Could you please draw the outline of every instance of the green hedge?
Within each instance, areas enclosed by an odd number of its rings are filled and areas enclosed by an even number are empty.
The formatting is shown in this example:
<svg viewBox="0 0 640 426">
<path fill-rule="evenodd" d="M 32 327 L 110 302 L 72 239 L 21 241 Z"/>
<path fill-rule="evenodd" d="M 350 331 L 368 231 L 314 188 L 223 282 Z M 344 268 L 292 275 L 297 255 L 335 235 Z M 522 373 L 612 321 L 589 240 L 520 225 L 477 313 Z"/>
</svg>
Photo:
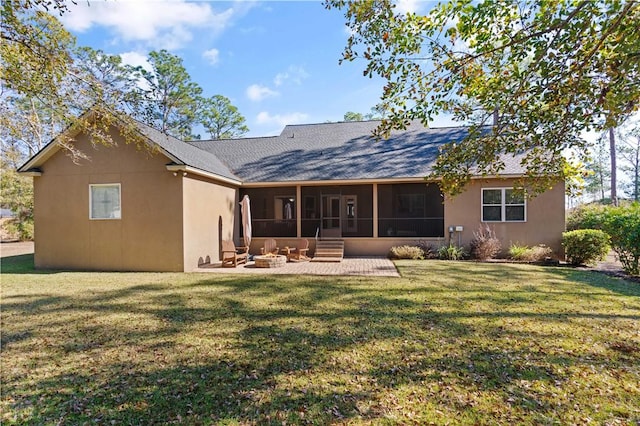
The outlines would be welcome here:
<svg viewBox="0 0 640 426">
<path fill-rule="evenodd" d="M 624 270 L 631 275 L 640 275 L 640 203 L 635 202 L 618 207 L 598 205 L 583 206 L 574 210 L 569 216 L 567 222 L 567 229 L 581 229 L 590 228 L 603 230 L 609 235 L 611 244 L 623 266 Z"/>
<path fill-rule="evenodd" d="M 604 231 L 593 229 L 579 229 L 581 230 L 568 231 L 563 233 L 563 239 L 562 244 L 564 248 L 568 262 L 575 265 L 591 264 L 598 260 L 603 259 L 610 250 L 609 241 L 609 237 Z"/>
<path fill-rule="evenodd" d="M 610 207 L 606 209 L 602 217 L 603 221 L 602 229 L 610 236 L 612 246 L 622 264 L 625 271 L 631 275 L 640 275 L 640 269 L 639 265 L 640 257 L 640 203 L 635 203 L 630 205 L 619 207 Z"/>
<path fill-rule="evenodd" d="M 566 226 L 567 231 L 570 231 L 580 229 L 600 229 L 604 221 L 603 217 L 604 213 L 610 206 L 599 204 L 588 204 L 586 205 L 582 205 L 575 208 L 571 211 L 567 217 Z"/>
</svg>

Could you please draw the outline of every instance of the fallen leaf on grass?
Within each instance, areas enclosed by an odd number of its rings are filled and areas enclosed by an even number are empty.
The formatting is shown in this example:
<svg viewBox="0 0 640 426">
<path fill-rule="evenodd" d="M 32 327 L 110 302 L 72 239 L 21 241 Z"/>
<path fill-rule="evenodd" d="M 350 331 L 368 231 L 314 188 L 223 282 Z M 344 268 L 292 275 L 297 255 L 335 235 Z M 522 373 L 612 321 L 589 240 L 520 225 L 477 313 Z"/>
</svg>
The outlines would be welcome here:
<svg viewBox="0 0 640 426">
<path fill-rule="evenodd" d="M 632 353 L 640 351 L 640 348 L 632 343 L 622 342 L 615 342 L 610 345 L 610 348 L 617 351 L 625 353 Z"/>
</svg>

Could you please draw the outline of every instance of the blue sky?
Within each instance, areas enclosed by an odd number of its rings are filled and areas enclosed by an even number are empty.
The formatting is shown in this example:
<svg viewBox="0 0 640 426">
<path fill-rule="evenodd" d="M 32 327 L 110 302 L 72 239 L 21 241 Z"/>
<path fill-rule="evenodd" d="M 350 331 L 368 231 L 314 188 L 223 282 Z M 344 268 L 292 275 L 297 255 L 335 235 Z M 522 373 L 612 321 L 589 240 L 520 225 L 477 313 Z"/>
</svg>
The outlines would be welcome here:
<svg viewBox="0 0 640 426">
<path fill-rule="evenodd" d="M 366 114 L 378 102 L 384 81 L 363 76 L 365 62 L 338 63 L 349 36 L 342 11 L 326 10 L 320 1 L 303 1 L 225 2 L 211 1 L 189 2 L 178 0 L 97 0 L 89 3 L 82 1 L 70 6 L 70 12 L 61 17 L 65 27 L 77 37 L 78 45 L 91 47 L 122 56 L 123 60 L 134 65 L 144 65 L 148 51 L 166 49 L 181 57 L 193 80 L 203 87 L 205 96 L 220 94 L 229 98 L 245 118 L 250 131 L 246 136 L 264 136 L 278 134 L 286 124 L 311 123 L 342 120 L 347 110 Z M 434 3 L 428 2 L 401 1 L 398 6 L 403 10 L 423 11 Z"/>
<path fill-rule="evenodd" d="M 384 85 L 381 79 L 364 77 L 362 73 L 366 65 L 364 61 L 338 63 L 349 34 L 342 11 L 326 10 L 320 1 L 211 1 L 159 0 L 79 0 L 61 19 L 66 28 L 77 37 L 79 46 L 88 46 L 121 56 L 125 62 L 134 65 L 144 65 L 148 51 L 166 49 L 182 58 L 190 75 L 203 89 L 206 96 L 220 94 L 229 98 L 245 118 L 250 131 L 246 136 L 266 136 L 279 134 L 286 124 L 314 123 L 342 120 L 346 112 L 351 111 L 367 114 L 378 102 Z M 425 13 L 437 3 L 429 0 L 397 0 L 398 10 Z M 433 121 L 432 126 L 455 125 L 445 117 Z M 596 139 L 594 134 L 583 134 L 588 139 Z"/>
</svg>

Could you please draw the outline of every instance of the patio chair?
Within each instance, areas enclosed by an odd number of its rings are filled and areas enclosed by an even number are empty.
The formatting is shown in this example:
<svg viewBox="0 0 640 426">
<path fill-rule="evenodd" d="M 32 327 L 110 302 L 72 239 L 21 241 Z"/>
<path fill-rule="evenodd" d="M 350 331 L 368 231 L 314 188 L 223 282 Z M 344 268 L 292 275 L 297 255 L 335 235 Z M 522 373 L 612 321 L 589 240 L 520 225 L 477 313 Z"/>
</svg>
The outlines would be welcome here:
<svg viewBox="0 0 640 426">
<path fill-rule="evenodd" d="M 264 242 L 264 247 L 261 247 L 261 255 L 272 254 L 277 255 L 279 252 L 279 248 L 275 239 L 266 239 Z"/>
<path fill-rule="evenodd" d="M 222 240 L 222 267 L 237 267 L 238 264 L 246 263 L 248 259 L 248 247 L 236 247 L 232 240 Z"/>
<path fill-rule="evenodd" d="M 307 253 L 309 249 L 309 243 L 308 239 L 297 239 L 296 242 L 297 247 L 287 247 L 286 249 L 287 260 L 290 261 L 294 260 L 297 261 L 304 261 L 309 260 Z"/>
</svg>

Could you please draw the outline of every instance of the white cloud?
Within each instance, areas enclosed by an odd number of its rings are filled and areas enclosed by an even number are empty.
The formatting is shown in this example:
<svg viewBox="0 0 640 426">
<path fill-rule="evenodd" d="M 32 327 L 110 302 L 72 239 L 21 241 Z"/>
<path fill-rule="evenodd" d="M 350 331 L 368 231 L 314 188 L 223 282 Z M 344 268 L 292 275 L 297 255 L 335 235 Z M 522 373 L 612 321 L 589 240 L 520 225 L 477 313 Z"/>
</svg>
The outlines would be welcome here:
<svg viewBox="0 0 640 426">
<path fill-rule="evenodd" d="M 153 71 L 153 68 L 149 62 L 147 56 L 134 51 L 133 51 L 120 54 L 123 64 L 131 65 L 132 66 L 137 67 L 139 66 L 148 71 Z M 138 87 L 144 90 L 149 90 L 150 86 L 148 82 L 142 78 L 139 78 L 136 83 Z"/>
<path fill-rule="evenodd" d="M 416 13 L 420 9 L 420 5 L 418 0 L 398 0 L 396 3 L 396 11 L 402 14 L 410 13 Z"/>
<path fill-rule="evenodd" d="M 309 74 L 305 71 L 303 67 L 291 65 L 286 72 L 278 73 L 274 79 L 274 83 L 276 87 L 280 86 L 287 81 L 291 81 L 296 84 L 300 85 L 304 79 L 308 78 Z"/>
<path fill-rule="evenodd" d="M 216 65 L 219 61 L 219 50 L 214 48 L 204 51 L 202 56 L 212 65 Z"/>
<path fill-rule="evenodd" d="M 129 41 L 141 41 L 156 46 L 172 49 L 181 47 L 193 38 L 192 31 L 205 29 L 211 34 L 219 34 L 229 26 L 231 20 L 237 13 L 236 9 L 230 7 L 220 12 L 214 11 L 211 3 L 199 2 L 187 2 L 183 0 L 163 1 L 124 0 L 126 1 L 79 2 L 76 6 L 70 6 L 70 12 L 63 15 L 61 19 L 66 27 L 71 31 L 84 32 L 95 26 L 105 27 L 112 31 L 116 37 Z"/>
<path fill-rule="evenodd" d="M 298 124 L 303 123 L 309 119 L 309 115 L 305 113 L 297 112 L 290 113 L 281 115 L 282 114 L 278 114 L 272 115 L 265 111 L 258 113 L 255 121 L 259 124 L 276 124 L 282 127 L 293 124 Z"/>
<path fill-rule="evenodd" d="M 139 66 L 149 71 L 153 70 L 151 66 L 146 55 L 133 51 L 129 52 L 126 52 L 119 55 L 121 58 L 123 63 L 129 65 L 136 67 Z"/>
<path fill-rule="evenodd" d="M 277 96 L 279 93 L 268 88 L 269 87 L 259 85 L 257 84 L 253 84 L 246 89 L 246 94 L 249 99 L 256 102 L 268 97 Z"/>
</svg>

